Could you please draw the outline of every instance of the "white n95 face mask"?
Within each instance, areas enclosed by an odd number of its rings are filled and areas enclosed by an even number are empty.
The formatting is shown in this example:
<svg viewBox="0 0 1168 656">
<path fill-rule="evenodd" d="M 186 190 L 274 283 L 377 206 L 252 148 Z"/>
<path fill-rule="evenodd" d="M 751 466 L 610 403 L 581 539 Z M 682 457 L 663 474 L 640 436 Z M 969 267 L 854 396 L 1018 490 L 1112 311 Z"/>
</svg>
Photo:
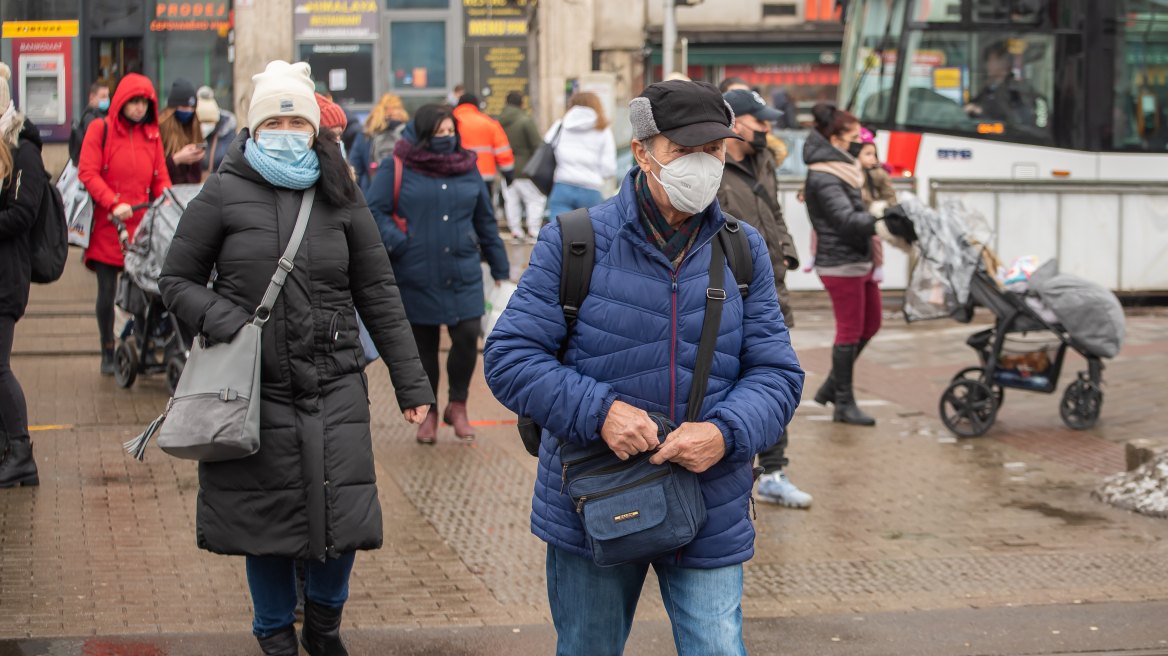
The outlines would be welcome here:
<svg viewBox="0 0 1168 656">
<path fill-rule="evenodd" d="M 697 152 L 682 156 L 666 165 L 661 164 L 650 152 L 650 157 L 662 167 L 660 178 L 654 173 L 654 178 L 661 184 L 675 209 L 688 214 L 696 214 L 705 210 L 713 201 L 716 196 L 723 175 L 724 165 L 714 156 L 704 152 Z"/>
</svg>

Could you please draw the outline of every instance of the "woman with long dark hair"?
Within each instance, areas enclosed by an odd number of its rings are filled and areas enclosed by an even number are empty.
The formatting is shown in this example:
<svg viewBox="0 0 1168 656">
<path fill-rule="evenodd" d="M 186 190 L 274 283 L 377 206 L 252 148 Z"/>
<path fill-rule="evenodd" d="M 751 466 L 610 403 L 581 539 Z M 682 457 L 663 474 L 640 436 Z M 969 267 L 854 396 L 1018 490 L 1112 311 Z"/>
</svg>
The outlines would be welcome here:
<svg viewBox="0 0 1168 656">
<path fill-rule="evenodd" d="M 337 144 L 319 132 L 320 113 L 308 64 L 276 61 L 255 77 L 247 128 L 240 132 L 220 166 L 182 216 L 159 283 L 167 308 L 211 342 L 227 342 L 252 318 L 278 265 L 289 273 L 262 333 L 261 448 L 255 455 L 236 460 L 199 463 L 198 545 L 214 553 L 244 556 L 255 614 L 253 629 L 265 654 L 291 656 L 298 653 L 294 624 L 297 601 L 295 560 L 307 560 L 302 644 L 311 656 L 347 654 L 339 632 L 355 552 L 382 546 L 382 528 L 371 444 L 368 390 L 356 316 L 358 310 L 389 371 L 404 418 L 418 424 L 434 402 L 377 229 Z M 317 188 L 303 241 L 291 265 L 280 261 L 294 227 L 305 190 Z M 213 267 L 218 273 L 212 289 L 206 286 Z"/>
<path fill-rule="evenodd" d="M 831 298 L 836 325 L 836 335 L 832 358 L 832 374 L 815 396 L 819 403 L 834 402 L 833 421 L 858 425 L 875 425 L 875 420 L 861 411 L 855 402 L 852 384 L 854 361 L 881 326 L 882 302 L 878 284 L 873 278 L 872 238 L 875 234 L 877 217 L 866 211 L 862 189 L 865 182 L 864 172 L 856 158 L 861 149 L 860 124 L 856 116 L 825 103 L 814 106 L 815 129 L 810 132 L 804 148 L 804 159 L 809 169 L 804 192 L 809 216 L 818 237 L 815 255 L 815 269 Z"/>
<path fill-rule="evenodd" d="M 452 344 L 447 361 L 449 392 L 444 418 L 461 440 L 474 440 L 475 433 L 469 422 L 466 406 L 470 382 L 477 360 L 477 341 L 485 308 L 480 262 L 485 256 L 497 285 L 511 275 L 505 247 L 499 235 L 489 192 L 477 168 L 477 154 L 463 148 L 453 110 L 447 105 L 429 104 L 419 108 L 395 145 L 393 160 L 388 160 L 368 191 L 369 203 L 394 268 L 403 301 L 435 398 L 438 390 L 440 326 L 446 325 Z M 427 444 L 435 442 L 439 417 L 435 407 L 419 428 L 416 441 Z M 402 162 L 400 193 L 395 191 L 394 160 Z"/>
</svg>

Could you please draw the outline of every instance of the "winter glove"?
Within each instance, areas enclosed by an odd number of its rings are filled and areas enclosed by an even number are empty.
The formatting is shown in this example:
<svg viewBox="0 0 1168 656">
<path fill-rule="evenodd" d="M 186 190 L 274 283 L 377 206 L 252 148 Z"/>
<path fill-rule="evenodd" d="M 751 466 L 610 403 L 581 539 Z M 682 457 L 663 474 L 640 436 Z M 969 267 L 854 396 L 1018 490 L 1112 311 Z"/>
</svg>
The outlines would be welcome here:
<svg viewBox="0 0 1168 656">
<path fill-rule="evenodd" d="M 513 170 L 506 170 L 501 172 L 508 186 L 513 185 L 515 179 L 515 175 Z"/>
<path fill-rule="evenodd" d="M 910 244 L 914 243 L 919 240 L 913 222 L 906 216 L 903 206 L 897 205 L 889 208 L 884 212 L 883 219 L 891 233 L 902 238 Z"/>
<path fill-rule="evenodd" d="M 913 253 L 910 242 L 890 231 L 885 219 L 878 219 L 874 225 L 876 234 L 883 241 L 909 254 Z"/>
</svg>

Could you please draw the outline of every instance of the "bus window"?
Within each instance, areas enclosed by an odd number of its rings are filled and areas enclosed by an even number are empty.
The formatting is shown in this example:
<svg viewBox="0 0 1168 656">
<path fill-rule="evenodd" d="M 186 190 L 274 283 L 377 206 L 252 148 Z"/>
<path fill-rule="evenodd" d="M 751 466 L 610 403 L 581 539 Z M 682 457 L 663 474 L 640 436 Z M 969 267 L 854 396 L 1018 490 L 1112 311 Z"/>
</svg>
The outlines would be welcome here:
<svg viewBox="0 0 1168 656">
<path fill-rule="evenodd" d="M 1053 95 L 1054 55 L 1052 35 L 917 31 L 909 35 L 910 64 L 906 67 L 895 122 L 906 126 L 974 133 L 989 138 L 1053 145 L 1050 99 Z"/>
<path fill-rule="evenodd" d="M 1164 152 L 1168 146 L 1168 8 L 1156 0 L 1120 0 L 1117 7 L 1118 45 L 1115 80 L 1116 86 L 1112 141 L 1114 149 Z"/>
<path fill-rule="evenodd" d="M 913 16 L 914 22 L 923 23 L 923 22 L 934 23 L 957 22 L 962 21 L 961 0 L 923 0 L 916 3 Z"/>
<path fill-rule="evenodd" d="M 904 18 L 906 0 L 859 0 L 849 11 L 848 31 L 845 37 L 844 67 L 840 83 L 841 99 L 846 107 L 866 123 L 878 123 L 888 120 L 888 111 L 895 75 L 897 51 Z"/>
<path fill-rule="evenodd" d="M 1042 11 L 1047 4 L 1047 0 L 973 0 L 973 17 L 976 22 L 1001 22 L 1032 23 L 1038 20 Z"/>
</svg>

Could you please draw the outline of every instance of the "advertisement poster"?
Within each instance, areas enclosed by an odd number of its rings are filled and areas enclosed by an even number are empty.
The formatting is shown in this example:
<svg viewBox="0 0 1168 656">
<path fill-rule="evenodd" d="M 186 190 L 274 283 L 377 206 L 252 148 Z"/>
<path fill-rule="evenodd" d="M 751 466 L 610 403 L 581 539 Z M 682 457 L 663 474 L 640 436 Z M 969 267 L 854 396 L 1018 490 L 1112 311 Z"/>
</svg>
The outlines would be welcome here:
<svg viewBox="0 0 1168 656">
<path fill-rule="evenodd" d="M 39 128 L 41 139 L 47 142 L 68 142 L 73 117 L 71 92 L 73 83 L 72 38 L 61 38 L 13 38 L 13 94 L 18 108 Z"/>
<path fill-rule="evenodd" d="M 525 107 L 530 113 L 527 35 L 528 20 L 527 11 L 528 0 L 463 0 L 465 33 L 464 48 L 464 73 L 467 90 L 476 94 L 485 105 L 483 112 L 496 117 L 502 110 L 508 94 L 512 91 L 519 91 L 525 97 Z"/>
<path fill-rule="evenodd" d="M 372 0 L 294 0 L 294 39 L 340 38 L 367 38 L 376 37 L 379 33 L 379 22 L 378 3 Z"/>
</svg>

